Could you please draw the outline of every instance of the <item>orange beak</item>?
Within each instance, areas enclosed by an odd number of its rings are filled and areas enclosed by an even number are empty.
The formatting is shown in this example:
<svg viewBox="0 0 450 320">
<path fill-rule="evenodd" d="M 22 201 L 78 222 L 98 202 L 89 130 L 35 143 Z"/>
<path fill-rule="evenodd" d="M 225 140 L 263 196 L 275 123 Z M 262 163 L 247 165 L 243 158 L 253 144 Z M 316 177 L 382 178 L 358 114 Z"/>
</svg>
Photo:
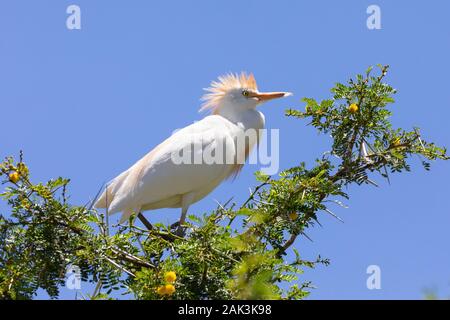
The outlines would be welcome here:
<svg viewBox="0 0 450 320">
<path fill-rule="evenodd" d="M 265 92 L 261 93 L 254 93 L 250 96 L 257 98 L 259 101 L 263 102 L 274 99 L 279 98 L 280 98 L 292 95 L 292 93 L 288 92 Z"/>
</svg>

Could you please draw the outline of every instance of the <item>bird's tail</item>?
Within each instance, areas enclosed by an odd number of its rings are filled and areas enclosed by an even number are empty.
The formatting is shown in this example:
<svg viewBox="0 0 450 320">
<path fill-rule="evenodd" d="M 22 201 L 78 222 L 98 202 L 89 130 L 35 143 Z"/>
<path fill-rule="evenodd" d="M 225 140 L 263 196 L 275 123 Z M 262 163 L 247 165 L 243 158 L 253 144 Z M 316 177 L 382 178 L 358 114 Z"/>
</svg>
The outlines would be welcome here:
<svg viewBox="0 0 450 320">
<path fill-rule="evenodd" d="M 94 205 L 95 208 L 107 208 L 109 203 L 111 203 L 111 199 L 113 198 L 113 195 L 110 188 L 106 187 L 106 188 L 97 200 Z"/>
<path fill-rule="evenodd" d="M 95 201 L 94 207 L 97 208 L 110 208 L 111 203 L 113 202 L 116 194 L 122 184 L 126 178 L 128 174 L 128 172 L 126 171 L 111 181 L 111 182 L 107 183 L 105 189 L 96 202 Z"/>
</svg>

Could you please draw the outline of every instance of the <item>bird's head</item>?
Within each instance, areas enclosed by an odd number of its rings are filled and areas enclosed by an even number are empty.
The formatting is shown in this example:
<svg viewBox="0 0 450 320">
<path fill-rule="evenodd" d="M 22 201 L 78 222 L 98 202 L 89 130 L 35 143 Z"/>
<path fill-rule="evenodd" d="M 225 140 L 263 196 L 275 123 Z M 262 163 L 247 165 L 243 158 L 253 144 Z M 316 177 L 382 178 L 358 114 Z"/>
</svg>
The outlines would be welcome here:
<svg viewBox="0 0 450 320">
<path fill-rule="evenodd" d="M 270 100 L 291 95 L 289 92 L 262 92 L 258 91 L 256 81 L 253 74 L 248 75 L 243 72 L 240 75 L 236 74 L 230 74 L 219 77 L 217 81 L 213 81 L 210 87 L 206 89 L 207 93 L 201 98 L 204 102 L 200 111 L 207 110 L 211 110 L 213 114 L 217 114 L 226 109 L 232 109 L 237 112 L 255 108 L 260 104 Z"/>
</svg>

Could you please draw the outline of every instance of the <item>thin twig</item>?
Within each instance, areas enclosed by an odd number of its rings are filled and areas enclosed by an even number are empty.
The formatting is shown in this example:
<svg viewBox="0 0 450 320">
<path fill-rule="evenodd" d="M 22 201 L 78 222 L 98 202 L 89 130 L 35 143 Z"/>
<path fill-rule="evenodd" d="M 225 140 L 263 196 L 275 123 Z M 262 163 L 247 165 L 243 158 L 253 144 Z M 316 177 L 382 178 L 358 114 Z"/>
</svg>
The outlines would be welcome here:
<svg viewBox="0 0 450 320">
<path fill-rule="evenodd" d="M 105 257 L 106 260 L 119 269 L 124 272 L 133 277 L 135 277 L 135 275 L 130 271 L 125 268 L 114 261 L 108 257 Z"/>
<path fill-rule="evenodd" d="M 109 211 L 108 194 L 108 184 L 106 184 L 105 190 L 105 194 L 106 210 L 105 216 L 106 226 L 106 235 L 109 236 Z"/>
<path fill-rule="evenodd" d="M 92 297 L 96 297 L 100 292 L 102 286 L 102 282 L 100 279 L 97 283 L 92 295 Z"/>
<path fill-rule="evenodd" d="M 335 214 L 330 210 L 326 208 L 325 211 L 326 212 L 330 214 L 332 216 L 338 220 L 343 223 L 344 222 L 340 217 Z"/>
</svg>

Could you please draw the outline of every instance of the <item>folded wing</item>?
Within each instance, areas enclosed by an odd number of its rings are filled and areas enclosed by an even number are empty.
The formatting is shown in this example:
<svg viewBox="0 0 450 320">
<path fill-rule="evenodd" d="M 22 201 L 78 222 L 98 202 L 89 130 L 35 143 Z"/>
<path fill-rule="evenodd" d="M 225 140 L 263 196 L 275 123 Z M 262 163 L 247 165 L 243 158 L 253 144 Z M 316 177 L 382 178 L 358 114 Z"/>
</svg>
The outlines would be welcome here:
<svg viewBox="0 0 450 320">
<path fill-rule="evenodd" d="M 195 193 L 195 202 L 201 199 L 214 189 L 218 184 L 232 173 L 236 166 L 226 162 L 226 157 L 234 157 L 236 152 L 233 138 L 236 130 L 240 130 L 234 124 L 222 117 L 211 115 L 177 132 L 155 148 L 131 167 L 110 182 L 106 189 L 95 204 L 96 208 L 107 208 L 110 214 L 122 211 L 128 216 L 134 210 L 140 210 L 155 209 L 159 207 L 181 207 L 181 196 L 188 193 Z"/>
</svg>

